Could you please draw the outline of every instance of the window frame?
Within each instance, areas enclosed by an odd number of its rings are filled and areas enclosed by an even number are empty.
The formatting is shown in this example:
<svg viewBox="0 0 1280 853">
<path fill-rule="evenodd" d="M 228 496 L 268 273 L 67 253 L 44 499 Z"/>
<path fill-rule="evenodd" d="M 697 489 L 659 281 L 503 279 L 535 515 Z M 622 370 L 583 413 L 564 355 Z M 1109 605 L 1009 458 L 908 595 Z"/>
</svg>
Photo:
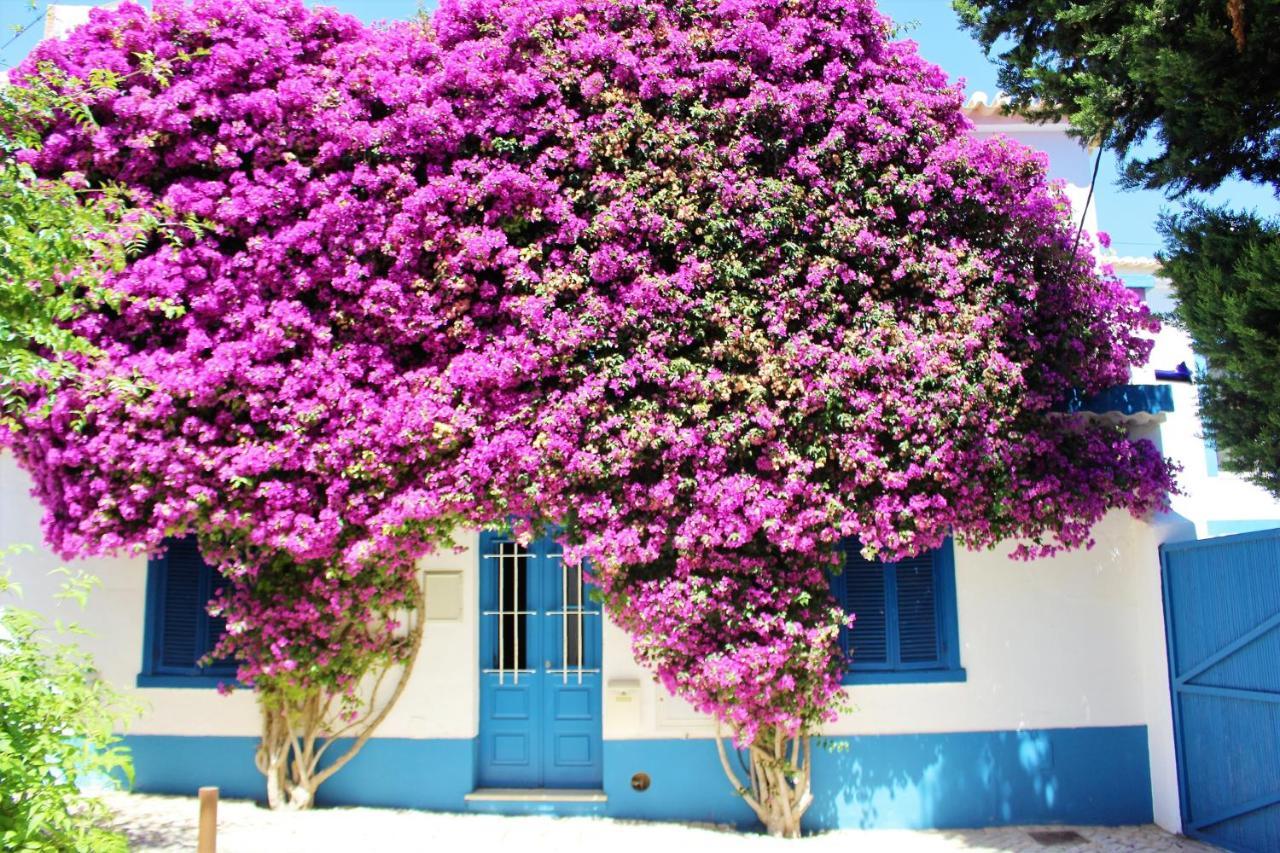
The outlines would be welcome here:
<svg viewBox="0 0 1280 853">
<path fill-rule="evenodd" d="M 939 650 L 938 660 L 921 663 L 882 662 L 857 663 L 856 658 L 848 658 L 851 629 L 841 628 L 840 643 L 846 658 L 846 669 L 841 683 L 845 685 L 903 684 L 963 682 L 967 680 L 966 670 L 961 666 L 953 541 L 949 536 L 939 548 L 930 551 L 933 569 L 935 612 Z M 848 539 L 841 542 L 838 549 L 842 556 L 840 573 L 830 573 L 831 591 L 841 607 L 846 607 L 845 554 L 860 547 L 856 540 Z M 890 617 L 890 589 L 894 590 L 894 607 L 896 611 L 896 583 L 887 582 L 885 586 L 886 608 L 886 634 L 897 621 L 896 613 Z M 894 563 L 875 561 L 882 571 Z"/>
<path fill-rule="evenodd" d="M 206 667 L 176 667 L 162 664 L 163 657 L 165 601 L 170 551 L 166 550 L 165 556 L 148 558 L 145 604 L 143 623 L 144 627 L 142 665 L 135 684 L 140 688 L 216 688 L 220 685 L 241 686 L 236 680 L 236 663 Z M 210 617 L 205 608 L 212 595 L 213 572 L 217 570 L 201 558 L 202 565 L 199 571 L 199 589 L 197 597 L 202 603 L 197 619 L 200 637 L 208 633 L 205 628 Z M 178 544 L 183 540 L 171 538 L 165 540 L 166 549 Z M 198 658 L 208 651 L 202 642 L 197 641 Z"/>
<path fill-rule="evenodd" d="M 1204 429 L 1202 422 L 1198 436 L 1201 440 L 1204 448 L 1206 468 L 1206 475 L 1211 478 L 1220 476 L 1223 458 L 1223 453 L 1219 450 L 1214 436 Z M 1205 357 L 1197 354 L 1193 358 L 1196 368 L 1194 383 L 1199 384 L 1204 376 L 1209 372 L 1209 366 Z"/>
</svg>

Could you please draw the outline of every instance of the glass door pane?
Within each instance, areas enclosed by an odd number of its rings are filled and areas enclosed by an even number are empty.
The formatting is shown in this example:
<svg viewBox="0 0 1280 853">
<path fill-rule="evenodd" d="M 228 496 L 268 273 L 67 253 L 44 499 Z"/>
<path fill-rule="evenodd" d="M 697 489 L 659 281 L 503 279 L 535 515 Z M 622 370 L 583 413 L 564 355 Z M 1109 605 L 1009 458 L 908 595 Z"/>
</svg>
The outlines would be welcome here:
<svg viewBox="0 0 1280 853">
<path fill-rule="evenodd" d="M 525 548 L 513 541 L 502 541 L 498 543 L 497 562 L 499 599 L 498 632 L 498 641 L 495 645 L 496 657 L 494 668 L 506 673 L 528 670 L 528 556 Z"/>
</svg>

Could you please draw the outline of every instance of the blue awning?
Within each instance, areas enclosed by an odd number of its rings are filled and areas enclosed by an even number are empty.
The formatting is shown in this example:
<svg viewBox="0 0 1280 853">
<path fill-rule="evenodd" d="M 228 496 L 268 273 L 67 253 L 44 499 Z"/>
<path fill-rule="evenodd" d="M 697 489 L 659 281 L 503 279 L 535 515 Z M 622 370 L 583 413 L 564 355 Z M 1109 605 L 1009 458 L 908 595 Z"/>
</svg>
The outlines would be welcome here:
<svg viewBox="0 0 1280 853">
<path fill-rule="evenodd" d="M 1131 384 L 1111 388 L 1088 397 L 1078 392 L 1073 393 L 1064 406 L 1066 413 L 1102 416 L 1117 416 L 1125 418 L 1157 417 L 1174 411 L 1173 395 L 1170 386 L 1162 384 Z"/>
</svg>

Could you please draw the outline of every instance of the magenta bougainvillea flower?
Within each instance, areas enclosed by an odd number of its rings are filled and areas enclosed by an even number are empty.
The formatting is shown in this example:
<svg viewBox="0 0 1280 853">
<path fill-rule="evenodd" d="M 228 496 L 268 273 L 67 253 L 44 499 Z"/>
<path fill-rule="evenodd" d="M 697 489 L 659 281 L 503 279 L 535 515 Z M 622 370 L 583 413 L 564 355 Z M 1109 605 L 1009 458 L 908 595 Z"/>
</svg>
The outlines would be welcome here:
<svg viewBox="0 0 1280 853">
<path fill-rule="evenodd" d="M 1115 507 L 1142 515 L 1161 505 L 1171 484 L 1169 468 L 1151 443 L 1130 441 L 1118 427 L 1065 419 L 1054 411 L 1071 390 L 1090 392 L 1123 383 L 1149 351 L 1153 319 L 1115 277 L 1094 267 L 1088 245 L 1075 255 L 1069 205 L 1040 156 L 1006 139 L 975 140 L 961 111 L 961 93 L 908 42 L 890 42 L 888 23 L 867 0 L 660 2 L 446 2 L 433 21 L 449 67 L 472 69 L 450 98 L 484 146 L 474 171 L 493 177 L 475 239 L 488 249 L 475 276 L 501 281 L 517 319 L 490 344 L 486 390 L 504 394 L 526 382 L 539 390 L 525 419 L 497 410 L 479 436 L 502 436 L 508 495 L 526 497 L 534 513 L 571 523 L 571 554 L 592 560 L 616 617 L 666 684 L 746 737 L 766 722 L 794 732 L 830 715 L 843 665 L 835 645 L 842 616 L 831 604 L 824 579 L 837 541 L 848 536 L 887 558 L 921 552 L 951 535 L 976 547 L 1015 537 L 1027 557 L 1088 544 L 1091 526 Z"/>
<path fill-rule="evenodd" d="M 243 680 L 324 678 L 330 685 L 350 679 L 354 645 L 364 652 L 396 648 L 388 620 L 409 595 L 414 558 L 436 538 L 431 522 L 383 539 L 376 558 L 360 559 L 359 546 L 384 530 L 376 516 L 390 496 L 421 471 L 442 469 L 466 424 L 458 392 L 446 375 L 451 359 L 482 346 L 475 292 L 435 285 L 447 250 L 429 251 L 422 245 L 440 222 L 452 223 L 465 200 L 465 185 L 432 185 L 467 139 L 436 92 L 444 78 L 437 45 L 414 25 L 370 31 L 352 17 L 266 1 L 135 6 L 97 12 L 65 41 L 43 43 L 15 75 L 41 74 L 42 66 L 84 81 L 95 71 L 115 74 L 115 85 L 98 89 L 92 100 L 93 125 L 54 116 L 40 150 L 24 156 L 44 175 L 78 171 L 92 185 L 119 181 L 173 222 L 195 215 L 210 227 L 175 246 L 158 238 L 108 283 L 125 297 L 124 308 L 80 317 L 75 327 L 105 353 L 59 390 L 48 418 L 33 419 L 13 443 L 47 509 L 46 536 L 64 554 L 91 554 L 134 545 L 154 550 L 167 535 L 196 531 L 204 549 L 238 580 L 228 614 Z"/>
<path fill-rule="evenodd" d="M 1089 529 L 1113 508 L 1144 515 L 1164 503 L 1172 472 L 1155 448 L 1109 425 L 1066 418 L 1054 410 L 1067 396 L 1121 384 L 1148 353 L 1155 321 L 1113 275 L 1095 268 L 1089 244 L 1074 252 L 1069 205 L 1040 156 L 1006 139 L 975 140 L 961 111 L 961 92 L 891 31 L 869 0 L 446 0 L 428 22 L 374 28 L 294 2 L 156 2 L 154 14 L 128 4 L 34 54 L 19 72 L 112 70 L 120 84 L 95 96 L 93 126 L 54 116 L 32 164 L 43 174 L 123 183 L 170 216 L 196 215 L 214 226 L 176 246 L 156 240 L 109 283 L 127 298 L 124 309 L 80 318 L 76 327 L 106 353 L 60 390 L 51 412 L 11 440 L 47 508 L 47 536 L 67 554 L 156 545 L 166 533 L 195 530 L 244 582 L 230 605 L 247 676 L 331 667 L 341 651 L 299 650 L 345 617 L 391 612 L 405 597 L 413 560 L 457 523 L 562 524 L 570 559 L 588 559 L 613 613 L 664 683 L 750 740 L 761 726 L 804 731 L 830 715 L 839 695 L 841 615 L 824 584 L 837 541 L 853 536 L 866 551 L 893 558 L 937 546 L 949 534 L 974 547 L 1018 537 L 1023 557 L 1089 544 Z"/>
</svg>

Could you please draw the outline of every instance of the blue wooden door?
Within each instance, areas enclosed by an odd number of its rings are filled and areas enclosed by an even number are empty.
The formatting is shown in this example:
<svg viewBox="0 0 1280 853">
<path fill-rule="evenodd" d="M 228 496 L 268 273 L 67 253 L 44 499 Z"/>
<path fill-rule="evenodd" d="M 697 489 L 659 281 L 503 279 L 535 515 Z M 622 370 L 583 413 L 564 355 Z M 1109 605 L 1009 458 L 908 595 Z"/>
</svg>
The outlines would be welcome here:
<svg viewBox="0 0 1280 853">
<path fill-rule="evenodd" d="M 478 779 L 480 786 L 495 788 L 599 788 L 602 780 L 601 741 L 601 613 L 592 601 L 580 570 L 565 567 L 560 547 L 550 538 L 539 539 L 526 548 L 507 537 L 485 532 L 481 537 L 480 739 Z"/>
<path fill-rule="evenodd" d="M 1280 529 L 1163 546 L 1162 568 L 1175 733 L 1184 833 L 1235 851 L 1280 851 Z"/>
</svg>

